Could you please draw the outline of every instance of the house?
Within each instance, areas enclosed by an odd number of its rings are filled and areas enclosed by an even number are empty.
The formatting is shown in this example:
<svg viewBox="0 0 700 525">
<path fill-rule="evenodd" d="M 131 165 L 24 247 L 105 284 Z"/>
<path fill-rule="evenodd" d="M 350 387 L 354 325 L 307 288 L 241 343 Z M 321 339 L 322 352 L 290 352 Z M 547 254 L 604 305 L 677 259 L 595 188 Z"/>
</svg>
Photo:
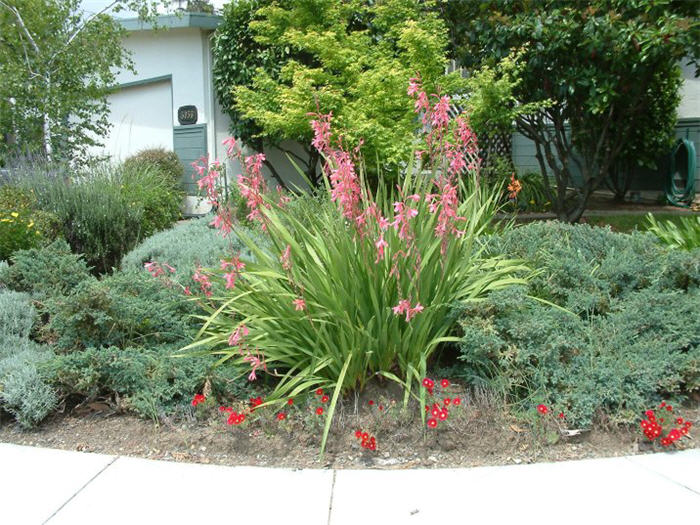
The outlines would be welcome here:
<svg viewBox="0 0 700 525">
<path fill-rule="evenodd" d="M 102 147 L 94 153 L 108 154 L 114 159 L 121 160 L 145 148 L 163 148 L 175 151 L 187 170 L 182 184 L 189 195 L 197 194 L 190 164 L 201 157 L 224 158 L 222 142 L 228 135 L 230 120 L 217 102 L 212 79 L 212 36 L 221 19 L 221 16 L 199 13 L 184 13 L 177 15 L 158 16 L 156 27 L 137 18 L 119 20 L 127 32 L 123 45 L 131 53 L 135 71 L 123 70 L 118 72 L 116 89 L 109 97 L 111 127 Z"/>
</svg>

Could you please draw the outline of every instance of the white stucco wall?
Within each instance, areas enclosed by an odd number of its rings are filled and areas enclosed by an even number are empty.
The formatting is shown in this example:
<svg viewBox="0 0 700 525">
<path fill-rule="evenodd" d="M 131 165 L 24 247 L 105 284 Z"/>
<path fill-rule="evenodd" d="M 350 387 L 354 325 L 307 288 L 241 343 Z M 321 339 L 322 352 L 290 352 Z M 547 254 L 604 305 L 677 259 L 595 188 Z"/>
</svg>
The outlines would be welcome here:
<svg viewBox="0 0 700 525">
<path fill-rule="evenodd" d="M 173 150 L 172 91 L 171 82 L 166 80 L 157 83 L 130 87 L 119 91 L 110 96 L 110 116 L 111 130 L 104 140 L 104 148 L 98 148 L 98 153 L 107 153 L 115 160 L 122 160 L 142 149 L 149 148 L 163 148 Z"/>
<path fill-rule="evenodd" d="M 678 109 L 678 119 L 691 118 L 700 118 L 700 78 L 695 78 L 695 67 L 686 65 L 684 60 L 682 64 L 683 79 L 684 79 L 681 89 L 681 102 Z"/>
<path fill-rule="evenodd" d="M 203 57 L 206 52 L 206 36 L 201 30 L 194 28 L 184 28 L 180 29 L 163 29 L 156 31 L 131 31 L 124 41 L 124 47 L 130 52 L 136 69 L 136 73 L 124 70 L 118 73 L 117 80 L 119 84 L 172 74 L 172 120 L 177 126 L 177 108 L 184 105 L 196 105 L 198 112 L 198 123 L 207 123 L 208 111 L 205 89 L 207 72 L 205 68 Z"/>
</svg>

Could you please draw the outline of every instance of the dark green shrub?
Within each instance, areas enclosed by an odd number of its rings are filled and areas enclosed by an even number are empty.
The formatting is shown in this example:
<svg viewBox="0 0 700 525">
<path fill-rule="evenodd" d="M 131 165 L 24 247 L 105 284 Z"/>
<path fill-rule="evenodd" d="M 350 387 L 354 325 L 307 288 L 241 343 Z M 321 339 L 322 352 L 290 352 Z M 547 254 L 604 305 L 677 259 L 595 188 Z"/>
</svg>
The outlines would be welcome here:
<svg viewBox="0 0 700 525">
<path fill-rule="evenodd" d="M 18 251 L 11 258 L 11 265 L 0 268 L 0 284 L 12 290 L 26 292 L 37 298 L 56 295 L 63 295 L 68 293 L 83 281 L 94 280 L 81 256 L 72 253 L 67 243 L 61 238 L 44 247 Z"/>
<path fill-rule="evenodd" d="M 184 178 L 184 168 L 176 153 L 162 148 L 143 149 L 125 160 L 124 164 L 127 170 L 141 170 L 145 168 L 153 169 L 167 182 L 169 186 L 176 189 L 181 187 L 183 176 Z"/>
<path fill-rule="evenodd" d="M 616 233 L 608 228 L 593 227 L 586 225 L 573 225 L 552 221 L 548 222 L 536 222 L 512 229 L 499 236 L 493 236 L 488 241 L 488 252 L 492 254 L 505 254 L 509 257 L 522 258 L 534 268 L 543 269 L 531 282 L 530 289 L 533 295 L 550 300 L 577 313 L 605 313 L 609 308 L 611 299 L 648 286 L 659 279 L 669 255 L 656 241 L 652 235 L 639 233 L 628 234 Z"/>
<path fill-rule="evenodd" d="M 486 381 L 502 390 L 511 401 L 529 407 L 543 401 L 566 412 L 570 424 L 587 427 L 597 420 L 631 423 L 646 409 L 665 397 L 679 400 L 700 388 L 700 316 L 697 311 L 700 300 L 700 251 L 684 252 L 663 249 L 650 234 L 619 234 L 606 229 L 549 222 L 526 225 L 488 239 L 488 251 L 522 258 L 541 272 L 530 281 L 528 288 L 516 288 L 493 294 L 485 301 L 461 312 L 460 375 L 475 381 Z M 530 296 L 537 296 L 566 307 L 568 311 L 535 300 Z"/>
<path fill-rule="evenodd" d="M 47 346 L 40 346 L 23 337 L 9 336 L 0 338 L 0 407 L 13 415 L 21 426 L 29 428 L 37 424 L 53 410 L 57 400 L 54 390 L 47 382 L 40 369 L 53 358 L 53 354 Z"/>
<path fill-rule="evenodd" d="M 609 314 L 585 319 L 539 303 L 527 297 L 523 289 L 494 293 L 488 300 L 465 311 L 462 320 L 463 337 L 460 343 L 460 358 L 464 364 L 462 375 L 487 379 L 506 394 L 511 401 L 531 407 L 541 401 L 567 413 L 568 424 L 588 428 L 597 417 L 616 423 L 633 423 L 645 409 L 658 403 L 661 398 L 682 399 L 683 395 L 700 388 L 700 316 L 696 315 L 700 297 L 697 289 L 689 293 L 646 290 L 634 293 L 624 300 L 614 299 Z"/>
<path fill-rule="evenodd" d="M 186 299 L 179 289 L 165 287 L 161 281 L 153 278 L 146 272 L 118 272 L 98 280 L 87 280 L 80 284 L 69 295 L 53 297 L 46 302 L 46 310 L 51 317 L 47 329 L 54 335 L 58 349 L 68 351 L 94 346 L 144 346 L 168 343 L 183 343 L 191 337 L 191 320 L 188 316 L 194 312 L 194 303 Z"/>
<path fill-rule="evenodd" d="M 29 336 L 36 317 L 36 311 L 33 306 L 29 295 L 22 293 L 4 290 L 0 289 L 0 338 L 4 338 L 10 336 L 15 336 L 25 338 Z"/>
<path fill-rule="evenodd" d="M 209 380 L 215 397 L 223 398 L 229 395 L 242 393 L 244 386 L 240 380 L 234 381 L 232 372 L 227 366 L 213 367 L 214 359 L 207 357 L 172 357 L 177 350 L 171 346 L 150 346 L 145 348 L 89 348 L 83 351 L 59 356 L 50 363 L 49 375 L 53 378 L 53 384 L 65 395 L 77 395 L 90 399 L 100 396 L 110 396 L 119 395 L 128 407 L 141 416 L 155 418 L 188 405 L 196 392 L 200 392 L 205 382 Z"/>
</svg>

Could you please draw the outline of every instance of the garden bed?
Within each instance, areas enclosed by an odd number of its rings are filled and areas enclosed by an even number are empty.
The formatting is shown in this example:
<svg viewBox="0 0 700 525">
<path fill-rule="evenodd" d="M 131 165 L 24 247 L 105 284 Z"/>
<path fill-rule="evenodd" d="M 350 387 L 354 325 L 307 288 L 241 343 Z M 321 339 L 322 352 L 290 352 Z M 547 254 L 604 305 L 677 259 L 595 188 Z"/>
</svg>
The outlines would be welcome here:
<svg viewBox="0 0 700 525">
<path fill-rule="evenodd" d="M 228 426 L 213 406 L 177 420 L 167 419 L 157 423 L 118 412 L 107 404 L 96 403 L 65 413 L 51 416 L 37 429 L 25 431 L 12 424 L 0 426 L 0 441 L 33 446 L 172 461 L 227 465 L 247 465 L 295 468 L 368 468 L 393 469 L 424 468 L 454 468 L 558 461 L 620 456 L 659 450 L 663 447 L 649 445 L 637 428 L 595 426 L 592 430 L 570 438 L 561 438 L 554 445 L 542 439 L 528 423 L 495 406 L 484 398 L 470 397 L 463 409 L 445 428 L 425 430 L 416 412 L 404 419 L 385 409 L 386 415 L 378 418 L 378 409 L 369 410 L 367 395 L 345 402 L 338 410 L 337 422 L 333 425 L 324 459 L 319 459 L 320 433 L 314 428 L 314 419 L 292 416 L 281 424 L 273 418 L 255 421 L 249 426 Z M 356 428 L 377 429 L 377 451 L 363 450 L 354 435 Z M 679 411 L 689 422 L 700 423 L 700 409 L 696 400 L 691 407 Z M 673 448 L 697 448 L 697 440 L 687 439 L 678 442 Z M 379 390 L 370 388 L 378 400 L 384 398 Z M 357 416 L 356 404 L 364 405 Z"/>
</svg>

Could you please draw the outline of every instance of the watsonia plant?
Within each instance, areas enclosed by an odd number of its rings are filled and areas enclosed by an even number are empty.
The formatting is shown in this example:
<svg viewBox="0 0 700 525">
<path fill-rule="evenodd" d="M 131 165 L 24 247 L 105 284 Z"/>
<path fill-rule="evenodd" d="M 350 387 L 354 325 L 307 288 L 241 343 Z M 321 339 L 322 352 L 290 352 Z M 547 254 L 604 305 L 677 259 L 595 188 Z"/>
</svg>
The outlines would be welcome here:
<svg viewBox="0 0 700 525">
<path fill-rule="evenodd" d="M 345 150 L 340 139 L 332 141 L 331 115 L 319 115 L 311 122 L 315 132 L 314 146 L 325 156 L 327 198 L 313 204 L 297 206 L 292 214 L 284 199 L 273 199 L 266 191 L 261 172 L 262 154 L 240 159 L 245 172 L 237 181 L 250 209 L 249 220 L 258 221 L 271 240 L 269 247 L 261 247 L 243 232 L 236 232 L 254 255 L 255 262 L 236 257 L 221 262 L 220 270 L 198 270 L 197 278 L 212 304 L 196 340 L 187 350 L 221 355 L 220 362 L 232 362 L 242 367 L 253 381 L 260 370 L 278 379 L 268 405 L 320 388 L 333 390 L 321 446 L 322 452 L 339 395 L 363 387 L 372 376 L 380 375 L 404 385 L 405 403 L 425 375 L 428 362 L 439 343 L 456 340 L 449 334 L 455 322 L 449 313 L 454 304 L 477 300 L 487 293 L 522 281 L 517 272 L 525 270 L 517 261 L 484 257 L 476 238 L 483 232 L 498 207 L 498 192 L 491 193 L 478 185 L 478 154 L 475 137 L 461 116 L 452 123 L 447 114 L 449 98 L 436 96 L 433 104 L 420 87 L 420 79 L 412 79 L 409 90 L 429 132 L 425 148 L 410 162 L 400 186 L 393 190 L 370 191 L 364 180 L 357 150 Z M 220 173 L 216 163 L 210 170 L 201 165 L 200 186 L 205 187 L 213 201 L 217 202 L 216 180 Z M 215 222 L 224 234 L 235 228 L 224 206 Z M 211 293 L 211 278 L 223 279 L 227 293 L 218 297 Z M 231 140 L 227 142 L 232 155 L 236 144 Z"/>
</svg>

